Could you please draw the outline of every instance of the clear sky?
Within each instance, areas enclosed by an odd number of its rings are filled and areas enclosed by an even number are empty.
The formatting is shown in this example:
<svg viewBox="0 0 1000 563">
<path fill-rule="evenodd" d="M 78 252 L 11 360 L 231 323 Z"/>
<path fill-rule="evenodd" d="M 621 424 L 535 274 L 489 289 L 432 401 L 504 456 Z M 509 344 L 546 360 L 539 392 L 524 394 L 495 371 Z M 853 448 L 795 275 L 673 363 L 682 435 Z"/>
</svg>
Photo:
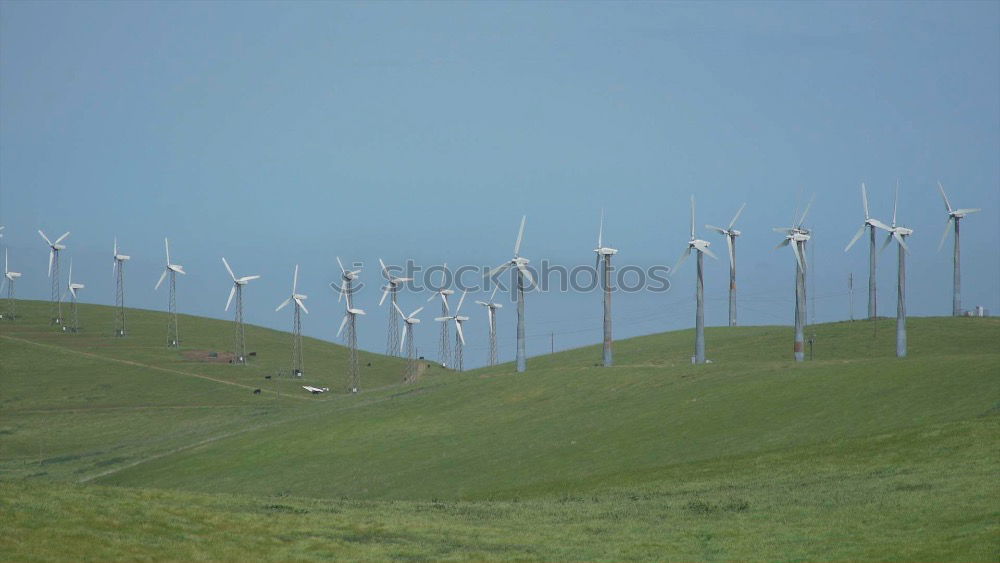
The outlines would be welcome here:
<svg viewBox="0 0 1000 563">
<path fill-rule="evenodd" d="M 370 314 L 359 323 L 359 344 L 374 352 L 384 349 L 385 309 L 377 307 L 377 261 L 493 265 L 509 258 L 521 214 L 528 216 L 522 255 L 567 264 L 592 264 L 599 209 L 607 209 L 606 242 L 620 249 L 616 265 L 674 264 L 688 238 L 688 196 L 697 196 L 699 232 L 723 258 L 706 264 L 707 323 L 725 325 L 728 270 L 722 238 L 702 228 L 703 223 L 725 224 L 744 200 L 739 247 L 740 323 L 791 324 L 794 259 L 770 228 L 788 223 L 796 206 L 815 192 L 812 284 L 817 322 L 848 318 L 847 274 L 855 273 L 855 317 L 864 316 L 868 248 L 842 249 L 863 220 L 858 186 L 866 181 L 876 216 L 889 220 L 895 181 L 901 182 L 900 222 L 912 228 L 908 305 L 913 315 L 947 315 L 951 309 L 951 254 L 935 251 L 947 217 L 934 185 L 941 179 L 956 205 L 985 209 L 963 222 L 963 304 L 1000 307 L 1000 2 L 663 3 L 33 2 L 1 1 L 0 6 L 0 214 L 22 298 L 48 298 L 47 249 L 35 231 L 73 232 L 67 241 L 84 301 L 113 304 L 112 237 L 134 258 L 127 268 L 128 305 L 163 309 L 168 296 L 152 291 L 163 263 L 162 237 L 170 236 L 174 260 L 190 272 L 177 285 L 180 311 L 222 318 L 230 283 L 219 257 L 226 256 L 239 275 L 262 274 L 245 295 L 250 322 L 288 330 L 291 313 L 273 310 L 289 293 L 293 264 L 302 264 L 301 291 L 309 295 L 305 332 L 332 340 L 342 313 L 327 283 L 338 278 L 334 256 L 364 263 L 367 287 L 356 300 Z M 529 355 L 547 352 L 553 332 L 557 349 L 600 341 L 600 295 L 551 292 L 528 296 Z M 669 293 L 616 294 L 615 333 L 620 337 L 694 326 L 694 267 L 686 263 Z M 467 366 L 485 362 L 486 314 L 469 302 Z M 880 263 L 881 313 L 895 313 L 895 253 L 887 249 Z M 514 310 L 508 303 L 499 317 L 501 357 L 513 358 Z M 418 328 L 419 351 L 433 357 L 438 336 L 432 307 Z M 406 310 L 424 303 L 427 293 L 400 296 Z"/>
</svg>

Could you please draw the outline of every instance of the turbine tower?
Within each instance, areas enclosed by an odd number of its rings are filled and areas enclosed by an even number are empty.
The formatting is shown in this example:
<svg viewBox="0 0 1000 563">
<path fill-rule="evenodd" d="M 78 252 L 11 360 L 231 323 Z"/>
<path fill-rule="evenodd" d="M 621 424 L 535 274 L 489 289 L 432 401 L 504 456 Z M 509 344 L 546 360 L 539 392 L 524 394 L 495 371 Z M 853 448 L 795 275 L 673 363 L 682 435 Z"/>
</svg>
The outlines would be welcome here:
<svg viewBox="0 0 1000 563">
<path fill-rule="evenodd" d="M 613 366 L 612 347 L 611 280 L 611 257 L 619 251 L 616 249 L 603 246 L 603 230 L 604 212 L 602 208 L 600 219 L 597 246 L 594 250 L 596 257 L 595 269 L 600 277 L 603 294 L 603 366 L 608 367 Z"/>
<path fill-rule="evenodd" d="M 301 312 L 309 313 L 303 302 L 308 296 L 297 293 L 297 282 L 299 267 L 296 263 L 294 271 L 292 292 L 289 298 L 282 302 L 275 310 L 275 312 L 279 311 L 290 303 L 294 303 L 293 326 L 292 375 L 300 377 L 303 375 L 303 360 L 302 345 L 301 322 Z"/>
<path fill-rule="evenodd" d="M 845 253 L 855 244 L 864 233 L 865 229 L 869 229 L 869 269 L 868 292 L 868 318 L 874 320 L 877 316 L 877 292 L 876 259 L 877 255 L 876 244 L 876 229 L 889 230 L 889 227 L 882 222 L 870 216 L 868 197 L 866 186 L 863 182 L 861 188 L 865 221 L 845 248 Z"/>
<path fill-rule="evenodd" d="M 476 303 L 487 308 L 488 314 L 489 336 L 489 366 L 497 365 L 498 360 L 496 336 L 496 309 L 502 308 L 502 304 L 496 303 L 493 300 L 496 293 L 500 285 L 496 285 L 488 301 L 486 302 L 477 300 Z"/>
<path fill-rule="evenodd" d="M 4 278 L 1 284 L 6 284 L 7 290 L 7 312 L 3 315 L 0 318 L 5 318 L 13 320 L 16 319 L 16 311 L 15 290 L 16 280 L 23 275 L 18 272 L 9 271 L 8 258 L 8 249 L 5 248 Z M 0 287 L 1 292 L 3 287 Z"/>
<path fill-rule="evenodd" d="M 388 327 L 386 347 L 386 355 L 393 356 L 400 356 L 399 347 L 400 338 L 399 325 L 399 319 L 392 307 L 388 307 Z M 383 261 L 380 257 L 379 261 L 383 274 L 387 281 L 386 285 L 379 303 L 380 308 L 385 301 L 387 296 L 391 296 L 391 303 L 396 304 L 398 291 L 402 284 L 413 280 L 413 278 L 405 277 L 395 277 L 391 275 Z"/>
<path fill-rule="evenodd" d="M 425 307 L 420 307 L 407 316 L 402 311 L 395 302 L 393 306 L 404 321 L 404 332 L 402 336 L 400 348 L 401 350 L 405 345 L 407 362 L 404 374 L 404 382 L 411 383 L 415 381 L 418 372 L 415 351 L 414 336 L 413 332 L 415 324 L 419 324 L 420 320 L 415 316 Z"/>
<path fill-rule="evenodd" d="M 725 229 L 716 226 L 708 225 L 704 225 L 709 229 L 714 230 L 726 237 L 729 255 L 730 265 L 729 306 L 729 326 L 734 328 L 737 324 L 736 291 L 736 279 L 735 252 L 736 238 L 742 234 L 739 230 L 734 229 L 734 225 L 745 207 L 745 202 L 738 210 L 731 221 Z"/>
<path fill-rule="evenodd" d="M 366 314 L 364 310 L 359 308 L 354 308 L 351 303 L 352 295 L 347 293 L 345 304 L 345 314 L 337 333 L 338 339 L 346 326 L 347 332 L 346 338 L 349 349 L 349 383 L 348 387 L 351 393 L 359 393 L 360 381 L 359 367 L 357 355 L 357 344 L 356 321 L 357 316 Z M 331 282 L 331 288 L 335 289 Z"/>
<path fill-rule="evenodd" d="M 947 209 L 948 217 L 945 230 L 938 247 L 939 252 L 947 237 L 951 224 L 954 224 L 953 281 L 953 316 L 959 316 L 962 314 L 961 307 L 961 287 L 960 264 L 960 222 L 966 215 L 981 211 L 981 209 L 977 208 L 953 209 L 950 204 L 942 184 L 938 182 L 939 189 Z"/>
<path fill-rule="evenodd" d="M 57 324 L 61 325 L 63 322 L 61 306 L 62 294 L 59 277 L 59 253 L 67 247 L 60 243 L 70 234 L 68 231 L 54 241 L 50 241 L 43 231 L 37 231 L 50 248 L 49 254 L 48 275 L 51 282 L 52 324 Z"/>
<path fill-rule="evenodd" d="M 448 303 L 448 296 L 453 295 L 454 291 L 445 287 L 448 278 L 447 271 L 447 262 L 443 266 L 441 287 L 434 292 L 428 299 L 427 302 L 431 301 L 436 297 L 440 297 L 441 301 L 441 317 L 450 316 L 450 309 Z M 447 367 L 451 361 L 450 334 L 448 323 L 442 323 L 440 331 L 438 356 L 440 364 L 444 367 Z"/>
<path fill-rule="evenodd" d="M 694 249 L 697 253 L 696 260 L 697 265 L 696 274 L 696 330 L 694 363 L 699 364 L 705 363 L 704 318 L 704 294 L 703 271 L 703 255 L 707 255 L 714 259 L 718 259 L 709 249 L 710 243 L 704 240 L 698 239 L 695 234 L 695 200 L 692 194 L 691 199 L 691 209 L 690 238 L 686 249 L 671 272 L 676 272 Z"/>
<path fill-rule="evenodd" d="M 130 256 L 119 253 L 117 242 L 117 237 L 114 238 L 113 261 L 113 274 L 115 281 L 115 308 L 116 312 L 115 325 L 115 337 L 124 337 L 126 333 L 125 287 L 124 284 L 124 268 L 125 262 L 129 260 Z"/>
<path fill-rule="evenodd" d="M 245 331 L 243 309 L 243 294 L 244 288 L 250 281 L 261 278 L 259 275 L 246 276 L 239 278 L 236 277 L 226 259 L 222 256 L 222 261 L 233 282 L 233 286 L 229 294 L 225 309 L 227 312 L 235 296 L 236 304 L 234 323 L 235 327 L 234 352 L 233 364 L 238 364 L 245 365 L 247 361 Z"/>
<path fill-rule="evenodd" d="M 166 263 L 163 271 L 154 289 L 155 292 L 163 282 L 165 278 L 169 275 L 168 328 L 168 347 L 179 347 L 178 321 L 176 307 L 176 274 L 186 275 L 186 273 L 181 265 L 171 263 L 169 251 L 169 240 L 165 238 Z"/>
<path fill-rule="evenodd" d="M 528 268 L 529 260 L 520 256 L 519 251 L 523 238 L 526 216 L 523 215 L 514 248 L 513 258 L 490 271 L 491 277 L 510 268 L 515 268 L 516 279 L 517 323 L 517 350 L 516 363 L 518 372 L 524 372 L 526 368 L 525 335 L 524 308 L 524 299 L 525 279 L 531 286 L 535 284 L 533 277 Z"/>
<path fill-rule="evenodd" d="M 71 295 L 71 303 L 72 325 L 68 327 L 64 326 L 64 330 L 67 329 L 72 332 L 77 332 L 80 328 L 77 303 L 78 291 L 85 288 L 85 284 L 74 283 L 72 279 L 72 267 L 73 263 L 71 259 L 69 271 L 67 290 Z"/>
<path fill-rule="evenodd" d="M 803 227 L 804 221 L 812 204 L 812 199 L 794 226 L 783 228 L 774 228 L 774 232 L 785 233 L 785 239 L 775 247 L 791 246 L 796 262 L 795 291 L 795 311 L 794 315 L 795 331 L 793 352 L 795 361 L 800 362 L 805 360 L 804 330 L 806 314 L 806 266 L 805 249 L 806 243 L 811 237 L 811 231 Z"/>
<path fill-rule="evenodd" d="M 464 333 L 462 326 L 465 321 L 469 320 L 469 317 L 459 315 L 460 310 L 465 298 L 467 292 L 464 291 L 453 315 L 448 315 L 435 318 L 435 320 L 446 324 L 450 321 L 454 321 L 456 326 L 455 353 L 453 359 L 452 368 L 458 371 L 463 371 L 463 349 L 465 344 Z"/>
<path fill-rule="evenodd" d="M 897 357 L 906 357 L 907 353 L 906 320 L 905 291 L 906 274 L 905 265 L 905 257 L 909 250 L 904 238 L 911 235 L 914 231 L 908 228 L 896 225 L 896 216 L 899 188 L 897 184 L 894 202 L 892 221 L 888 236 L 882 246 L 882 250 L 894 240 L 898 243 L 897 303 L 896 353 Z"/>
</svg>

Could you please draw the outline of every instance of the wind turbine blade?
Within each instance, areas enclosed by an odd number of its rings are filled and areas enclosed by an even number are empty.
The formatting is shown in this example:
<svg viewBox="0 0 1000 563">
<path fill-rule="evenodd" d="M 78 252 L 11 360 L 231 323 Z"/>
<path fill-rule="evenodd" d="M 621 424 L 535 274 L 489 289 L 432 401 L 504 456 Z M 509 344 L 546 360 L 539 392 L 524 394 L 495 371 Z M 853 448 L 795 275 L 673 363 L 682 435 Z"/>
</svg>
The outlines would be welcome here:
<svg viewBox="0 0 1000 563">
<path fill-rule="evenodd" d="M 493 318 L 494 312 L 492 308 L 493 307 L 487 307 L 488 313 L 488 320 L 491 334 L 492 334 Z"/>
<path fill-rule="evenodd" d="M 306 313 L 308 314 L 309 312 L 307 308 L 305 306 L 302 300 L 298 298 L 294 298 L 295 303 Z"/>
<path fill-rule="evenodd" d="M 690 223 L 691 239 L 695 239 L 695 200 L 692 194 L 690 198 L 691 208 L 691 219 Z"/>
<path fill-rule="evenodd" d="M 168 272 L 169 271 L 165 268 L 162 273 L 157 283 L 154 288 L 154 291 L 158 290 L 158 289 L 166 277 Z"/>
<path fill-rule="evenodd" d="M 246 276 L 237 280 L 243 282 L 247 282 L 258 279 L 262 276 L 259 275 L 253 275 L 249 276 Z"/>
<path fill-rule="evenodd" d="M 674 267 L 671 271 L 671 275 L 675 274 L 679 270 L 680 266 L 684 263 L 690 254 L 691 248 L 689 245 L 681 256 L 676 263 Z"/>
<path fill-rule="evenodd" d="M 411 329 L 409 324 L 405 324 L 403 333 L 400 340 L 400 353 L 402 353 L 405 343 L 407 334 L 409 333 Z"/>
<path fill-rule="evenodd" d="M 335 336 L 339 338 L 348 320 L 348 315 L 345 314 L 345 315 Z"/>
<path fill-rule="evenodd" d="M 393 306 L 397 311 L 400 316 L 405 319 L 406 317 L 405 315 L 395 302 L 392 303 Z"/>
<path fill-rule="evenodd" d="M 869 205 L 867 192 L 865 183 L 863 181 L 861 187 L 865 220 L 867 221 L 870 217 Z"/>
<path fill-rule="evenodd" d="M 438 292 L 434 292 L 427 300 L 427 302 L 429 302 L 436 298 L 439 294 Z"/>
<path fill-rule="evenodd" d="M 58 244 L 64 240 L 65 238 L 69 236 L 70 232 L 66 232 L 54 241 L 54 244 Z"/>
<path fill-rule="evenodd" d="M 891 227 L 890 227 L 879 220 L 873 218 L 868 220 L 868 224 L 869 223 L 877 228 L 887 231 L 891 231 Z"/>
<path fill-rule="evenodd" d="M 520 247 L 522 241 L 525 224 L 526 219 L 526 215 L 523 215 L 518 234 L 514 248 L 514 256 L 518 256 Z"/>
<path fill-rule="evenodd" d="M 535 287 L 535 282 L 533 277 L 529 270 L 522 264 L 519 263 L 517 266 L 521 274 L 527 279 L 529 283 L 529 287 Z"/>
<path fill-rule="evenodd" d="M 701 246 L 698 250 L 706 254 L 712 258 L 717 260 L 718 259 L 716 255 L 707 247 L 709 246 Z"/>
<path fill-rule="evenodd" d="M 336 260 L 342 272 L 346 274 L 346 270 L 343 265 L 339 256 L 336 256 Z"/>
<path fill-rule="evenodd" d="M 880 251 L 884 250 L 891 242 L 893 239 L 894 231 L 891 231 L 887 236 L 884 242 L 880 248 Z"/>
<path fill-rule="evenodd" d="M 979 208 L 962 208 L 964 209 L 959 209 L 955 210 L 956 215 L 957 214 L 968 214 L 975 213 L 981 211 L 981 209 Z"/>
<path fill-rule="evenodd" d="M 598 252 L 595 257 L 595 270 L 599 270 L 600 268 L 601 254 Z"/>
<path fill-rule="evenodd" d="M 789 238 L 785 238 L 785 239 L 774 247 L 774 249 L 776 249 L 789 245 L 791 241 Z"/>
<path fill-rule="evenodd" d="M 950 215 L 953 211 L 948 199 L 943 186 L 939 180 L 938 184 L 939 190 L 946 206 L 947 211 Z"/>
<path fill-rule="evenodd" d="M 233 280 L 236 281 L 236 278 L 230 266 L 224 257 L 222 257 L 222 260 L 224 264 L 226 269 L 230 275 Z"/>
<path fill-rule="evenodd" d="M 433 319 L 437 322 L 441 322 L 448 321 L 453 319 L 453 317 L 447 316 L 443 317 L 436 317 Z"/>
<path fill-rule="evenodd" d="M 118 254 L 117 239 L 118 238 L 114 237 L 114 241 L 113 256 L 117 257 Z"/>
<path fill-rule="evenodd" d="M 815 198 L 815 193 L 810 199 L 798 222 L 796 226 L 800 226 L 804 224 L 807 215 Z"/>
<path fill-rule="evenodd" d="M 51 278 L 52 272 L 52 265 L 53 267 L 54 256 L 55 250 L 50 248 L 48 267 L 48 272 L 47 276 Z"/>
<path fill-rule="evenodd" d="M 720 234 L 727 235 L 727 230 L 720 227 L 708 224 L 704 224 L 705 228 L 718 232 Z"/>
<path fill-rule="evenodd" d="M 955 219 L 951 215 L 946 222 L 945 229 L 939 243 L 938 249 L 936 250 L 940 251 L 943 246 L 944 242 L 945 242 L 952 227 L 952 223 Z"/>
<path fill-rule="evenodd" d="M 386 266 L 381 258 L 379 258 L 379 263 L 383 273 L 387 279 L 391 279 L 391 277 L 388 272 Z"/>
<path fill-rule="evenodd" d="M 868 224 L 863 224 L 856 233 L 847 245 L 844 250 L 846 252 L 858 241 L 863 234 Z"/>
<path fill-rule="evenodd" d="M 737 220 L 743 211 L 747 203 L 743 203 L 730 222 L 727 230 L 731 230 L 734 226 Z"/>
<path fill-rule="evenodd" d="M 467 293 L 467 290 L 464 290 L 457 307 L 456 308 L 456 312 L 455 314 L 457 315 L 461 308 Z"/>
<path fill-rule="evenodd" d="M 489 277 L 492 277 L 504 271 L 511 266 L 511 262 L 507 262 L 492 269 L 491 269 L 489 273 Z"/>
<path fill-rule="evenodd" d="M 38 230 L 38 232 L 45 242 L 50 246 L 54 245 L 53 244 L 42 230 Z"/>
<path fill-rule="evenodd" d="M 893 212 L 891 224 L 892 227 L 895 227 L 897 215 L 897 210 L 899 190 L 899 183 L 897 180 L 894 198 Z"/>
<path fill-rule="evenodd" d="M 903 237 L 897 233 L 893 232 L 893 236 L 896 240 L 901 246 L 908 255 L 909 253 L 909 249 Z"/>
<path fill-rule="evenodd" d="M 793 243 L 792 248 L 793 252 L 800 271 L 805 272 L 805 266 L 804 261 L 801 255 L 800 256 L 800 251 L 798 243 Z"/>
<path fill-rule="evenodd" d="M 70 265 L 68 275 L 68 285 L 72 285 L 72 275 L 73 265 L 73 261 L 71 258 Z"/>
<path fill-rule="evenodd" d="M 496 286 L 495 286 L 493 291 L 491 294 L 489 301 L 489 302 L 493 303 L 492 302 L 496 293 L 499 288 L 499 285 L 498 285 Z"/>
<path fill-rule="evenodd" d="M 297 293 L 297 280 L 298 276 L 299 266 L 300 265 L 296 264 L 294 269 L 293 280 L 293 289 L 292 293 L 294 294 Z"/>
<path fill-rule="evenodd" d="M 421 306 L 410 314 L 408 318 L 412 318 L 414 317 L 426 307 Z"/>
<path fill-rule="evenodd" d="M 604 211 L 602 207 L 600 215 L 599 233 L 598 238 L 597 248 L 601 248 L 602 246 L 603 225 L 604 215 Z"/>
<path fill-rule="evenodd" d="M 456 327 L 457 333 L 461 342 L 463 346 L 465 345 L 465 341 L 464 334 L 462 327 L 462 323 L 456 321 Z"/>
<path fill-rule="evenodd" d="M 228 311 L 228 310 L 235 295 L 236 291 L 236 286 L 234 285 L 231 289 L 224 311 Z"/>
<path fill-rule="evenodd" d="M 281 303 L 275 310 L 275 312 L 279 311 L 290 303 L 292 298 L 290 297 Z"/>
<path fill-rule="evenodd" d="M 727 235 L 726 238 L 729 256 L 731 267 L 735 267 L 735 255 L 732 237 Z"/>
<path fill-rule="evenodd" d="M 165 246 L 166 262 L 168 265 L 171 263 L 169 251 L 169 243 L 167 238 L 165 236 Z"/>
<path fill-rule="evenodd" d="M 444 293 L 440 293 L 438 294 L 443 302 L 444 308 L 446 311 L 450 312 L 450 308 L 447 301 L 447 297 Z"/>
<path fill-rule="evenodd" d="M 69 287 L 69 291 L 72 295 L 74 299 L 74 301 L 77 297 L 75 287 L 71 286 Z"/>
<path fill-rule="evenodd" d="M 381 298 L 378 305 L 381 307 L 390 291 L 390 286 L 388 285 L 387 285 L 384 290 Z"/>
</svg>

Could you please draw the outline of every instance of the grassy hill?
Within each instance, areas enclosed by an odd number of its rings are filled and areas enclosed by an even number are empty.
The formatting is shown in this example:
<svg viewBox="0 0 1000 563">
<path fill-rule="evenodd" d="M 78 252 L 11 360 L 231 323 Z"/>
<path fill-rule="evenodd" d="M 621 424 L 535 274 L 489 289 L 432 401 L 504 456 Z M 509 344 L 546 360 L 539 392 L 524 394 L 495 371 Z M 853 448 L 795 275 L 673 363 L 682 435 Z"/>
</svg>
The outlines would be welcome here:
<svg viewBox="0 0 1000 563">
<path fill-rule="evenodd" d="M 123 340 L 97 334 L 59 334 L 44 322 L 46 303 L 24 302 L 19 322 L 0 322 L 0 472 L 0 525 L 15 532 L 0 538 L 0 556 L 6 559 L 247 559 L 401 558 L 420 559 L 997 559 L 1000 384 L 1000 319 L 910 319 L 910 357 L 895 359 L 893 320 L 816 325 L 813 362 L 790 362 L 791 329 L 782 326 L 708 329 L 709 365 L 691 366 L 692 331 L 659 334 L 617 342 L 615 368 L 597 368 L 598 346 L 529 359 L 529 373 L 517 375 L 509 364 L 459 374 L 432 368 L 417 385 L 400 385 L 401 360 L 364 355 L 366 391 L 357 395 L 306 396 L 287 378 L 262 379 L 286 365 L 289 335 L 254 327 L 247 334 L 257 362 L 247 367 L 199 362 L 161 346 L 166 323 L 162 313 L 132 312 L 132 336 Z M 343 347 L 306 339 L 307 380 L 333 387 L 347 362 Z M 184 317 L 181 327 L 186 348 L 225 351 L 231 335 L 226 322 Z M 109 324 L 110 308 L 80 306 L 84 327 Z"/>
</svg>

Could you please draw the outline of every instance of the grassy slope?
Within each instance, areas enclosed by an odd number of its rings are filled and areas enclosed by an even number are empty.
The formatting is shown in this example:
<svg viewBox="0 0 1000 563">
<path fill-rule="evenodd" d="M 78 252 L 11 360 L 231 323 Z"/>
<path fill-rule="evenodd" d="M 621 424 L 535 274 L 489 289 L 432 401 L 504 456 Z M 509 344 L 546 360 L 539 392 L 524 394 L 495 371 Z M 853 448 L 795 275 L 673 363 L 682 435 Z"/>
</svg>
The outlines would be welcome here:
<svg viewBox="0 0 1000 563">
<path fill-rule="evenodd" d="M 710 366 L 689 366 L 691 332 L 655 335 L 617 343 L 615 369 L 594 368 L 599 352 L 595 347 L 532 359 L 529 374 L 516 377 L 509 366 L 432 377 L 413 387 L 391 386 L 351 396 L 317 398 L 296 393 L 295 384 L 273 381 L 262 398 L 248 392 L 286 361 L 289 336 L 256 328 L 249 337 L 260 363 L 247 369 L 185 361 L 161 346 L 162 314 L 135 312 L 129 340 L 57 334 L 31 317 L 44 318 L 44 304 L 27 304 L 24 322 L 0 324 L 0 413 L 0 527 L 15 531 L 0 540 L 0 557 L 8 559 L 125 558 L 295 558 L 354 557 L 591 559 L 660 558 L 950 559 L 997 559 L 996 466 L 1000 323 L 993 319 L 911 319 L 909 359 L 892 358 L 894 322 L 880 321 L 876 340 L 869 322 L 817 326 L 816 361 L 798 367 L 788 361 L 790 329 L 765 327 L 709 330 Z M 181 325 L 185 344 L 224 351 L 230 328 L 223 322 L 184 318 Z M 343 364 L 343 349 L 311 340 L 306 347 L 307 374 L 330 365 Z M 372 355 L 365 376 L 374 385 L 398 380 L 400 362 Z M 108 308 L 81 308 L 85 326 L 96 326 L 111 316 Z M 97 477 L 97 482 L 161 489 L 157 491 L 64 483 Z"/>
</svg>

